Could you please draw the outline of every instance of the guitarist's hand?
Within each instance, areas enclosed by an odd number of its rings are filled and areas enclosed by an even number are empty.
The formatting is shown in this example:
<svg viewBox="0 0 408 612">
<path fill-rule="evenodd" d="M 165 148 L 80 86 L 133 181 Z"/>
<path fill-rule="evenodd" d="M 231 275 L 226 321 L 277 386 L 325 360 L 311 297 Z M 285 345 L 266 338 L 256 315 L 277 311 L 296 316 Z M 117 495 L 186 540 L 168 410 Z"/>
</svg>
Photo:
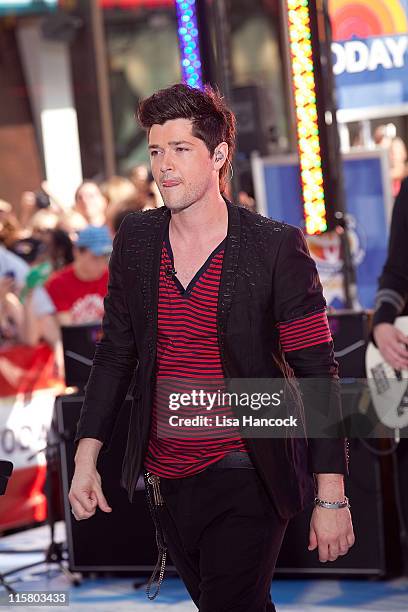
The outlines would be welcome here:
<svg viewBox="0 0 408 612">
<path fill-rule="evenodd" d="M 391 365 L 395 370 L 408 369 L 408 337 L 393 325 L 388 323 L 381 323 L 376 325 L 373 332 L 374 338 L 378 348 L 385 361 Z"/>
</svg>

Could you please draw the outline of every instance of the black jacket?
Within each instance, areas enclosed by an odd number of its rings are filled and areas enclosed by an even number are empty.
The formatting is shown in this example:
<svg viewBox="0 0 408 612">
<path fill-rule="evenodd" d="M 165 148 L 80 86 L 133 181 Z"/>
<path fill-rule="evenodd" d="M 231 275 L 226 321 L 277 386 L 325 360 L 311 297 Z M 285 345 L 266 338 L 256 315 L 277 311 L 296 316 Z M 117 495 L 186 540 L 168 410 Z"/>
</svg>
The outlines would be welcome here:
<svg viewBox="0 0 408 612">
<path fill-rule="evenodd" d="M 228 229 L 219 292 L 217 329 L 222 364 L 225 375 L 231 378 L 269 378 L 295 375 L 300 377 L 337 378 L 337 367 L 331 342 L 288 353 L 285 359 L 280 347 L 277 323 L 298 318 L 326 307 L 315 265 L 309 254 L 302 232 L 297 228 L 268 219 L 228 203 Z M 76 442 L 82 437 L 92 437 L 104 442 L 102 452 L 108 447 L 116 419 L 131 382 L 133 401 L 121 482 L 132 498 L 148 444 L 155 377 L 159 267 L 163 238 L 171 216 L 170 211 L 164 207 L 157 210 L 130 214 L 125 218 L 115 239 L 111 258 L 108 294 L 106 298 L 102 340 L 97 347 L 77 431 Z M 314 499 L 313 473 L 347 473 L 348 467 L 344 439 L 292 439 L 287 437 L 278 439 L 262 438 L 246 439 L 250 455 L 276 508 L 283 517 L 291 517 Z"/>
</svg>

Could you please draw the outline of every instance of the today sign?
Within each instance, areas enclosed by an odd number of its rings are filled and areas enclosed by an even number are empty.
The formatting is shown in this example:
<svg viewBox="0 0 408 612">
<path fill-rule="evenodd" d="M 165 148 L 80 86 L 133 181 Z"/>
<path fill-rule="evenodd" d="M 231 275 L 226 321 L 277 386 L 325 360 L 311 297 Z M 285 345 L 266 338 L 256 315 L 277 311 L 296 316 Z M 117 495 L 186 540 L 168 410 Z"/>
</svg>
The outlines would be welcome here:
<svg viewBox="0 0 408 612">
<path fill-rule="evenodd" d="M 338 107 L 351 120 L 369 116 L 369 109 L 373 109 L 376 116 L 407 113 L 408 99 L 408 0 L 328 0 L 329 11 L 332 25 L 333 39 L 332 47 L 333 67 L 336 83 Z"/>
<path fill-rule="evenodd" d="M 374 71 L 381 67 L 386 70 L 394 68 L 404 68 L 407 60 L 408 40 L 408 35 L 397 37 L 376 38 L 371 40 L 355 40 L 342 43 L 336 42 L 332 43 L 332 51 L 334 55 L 333 69 L 336 76 L 346 73 L 351 74 L 361 73 L 365 71 Z"/>
</svg>

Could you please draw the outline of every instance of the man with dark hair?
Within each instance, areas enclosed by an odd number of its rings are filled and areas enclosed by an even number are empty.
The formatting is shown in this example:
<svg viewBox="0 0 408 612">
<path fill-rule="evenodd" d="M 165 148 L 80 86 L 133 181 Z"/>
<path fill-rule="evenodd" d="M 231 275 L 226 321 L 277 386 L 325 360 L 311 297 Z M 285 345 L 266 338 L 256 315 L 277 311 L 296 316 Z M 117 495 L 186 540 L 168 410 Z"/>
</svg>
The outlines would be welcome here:
<svg viewBox="0 0 408 612">
<path fill-rule="evenodd" d="M 163 417 L 163 382 L 198 378 L 209 384 L 218 379 L 312 377 L 336 380 L 337 370 L 320 282 L 301 231 L 232 205 L 222 194 L 235 142 L 235 118 L 220 96 L 208 87 L 202 91 L 178 84 L 158 92 L 140 104 L 138 118 L 147 131 L 152 171 L 166 206 L 158 210 L 127 215 L 117 234 L 111 259 L 108 296 L 105 301 L 104 336 L 97 349 L 77 432 L 76 468 L 69 496 L 74 516 L 79 520 L 91 517 L 97 508 L 110 513 L 96 468 L 98 453 L 108 447 L 116 417 L 134 375 L 134 398 L 122 479 L 131 500 L 140 472 L 144 467 L 148 497 L 156 522 L 160 552 L 167 548 L 199 612 L 269 612 L 275 609 L 270 596 L 270 586 L 277 557 L 288 521 L 318 496 L 310 525 L 309 550 L 318 549 L 322 563 L 345 554 L 355 541 L 343 480 L 348 468 L 344 439 L 309 439 L 303 437 L 243 438 L 236 429 L 228 436 L 225 428 L 216 438 L 184 436 L 159 436 L 159 422 Z"/>
<path fill-rule="evenodd" d="M 58 322 L 63 325 L 81 324 L 100 321 L 103 315 L 103 300 L 107 292 L 108 280 L 108 267 L 107 262 L 112 249 L 112 239 L 106 226 L 89 226 L 78 233 L 78 238 L 74 246 L 74 261 L 53 273 L 46 283 L 45 287 L 55 306 Z"/>
</svg>

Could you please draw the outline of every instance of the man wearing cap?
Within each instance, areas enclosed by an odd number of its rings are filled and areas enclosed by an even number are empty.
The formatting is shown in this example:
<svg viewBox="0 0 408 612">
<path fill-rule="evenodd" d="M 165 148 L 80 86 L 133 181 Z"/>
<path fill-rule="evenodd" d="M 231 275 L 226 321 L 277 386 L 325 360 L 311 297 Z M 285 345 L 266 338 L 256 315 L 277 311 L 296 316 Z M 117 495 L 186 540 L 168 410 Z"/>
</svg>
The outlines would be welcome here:
<svg viewBox="0 0 408 612">
<path fill-rule="evenodd" d="M 99 227 L 90 225 L 80 232 L 74 250 L 74 262 L 66 266 L 52 275 L 45 286 L 56 308 L 59 323 L 63 325 L 79 324 L 100 321 L 103 315 L 103 300 L 107 292 L 108 274 L 107 262 L 112 249 L 112 241 L 108 230 L 106 226 Z"/>
</svg>

